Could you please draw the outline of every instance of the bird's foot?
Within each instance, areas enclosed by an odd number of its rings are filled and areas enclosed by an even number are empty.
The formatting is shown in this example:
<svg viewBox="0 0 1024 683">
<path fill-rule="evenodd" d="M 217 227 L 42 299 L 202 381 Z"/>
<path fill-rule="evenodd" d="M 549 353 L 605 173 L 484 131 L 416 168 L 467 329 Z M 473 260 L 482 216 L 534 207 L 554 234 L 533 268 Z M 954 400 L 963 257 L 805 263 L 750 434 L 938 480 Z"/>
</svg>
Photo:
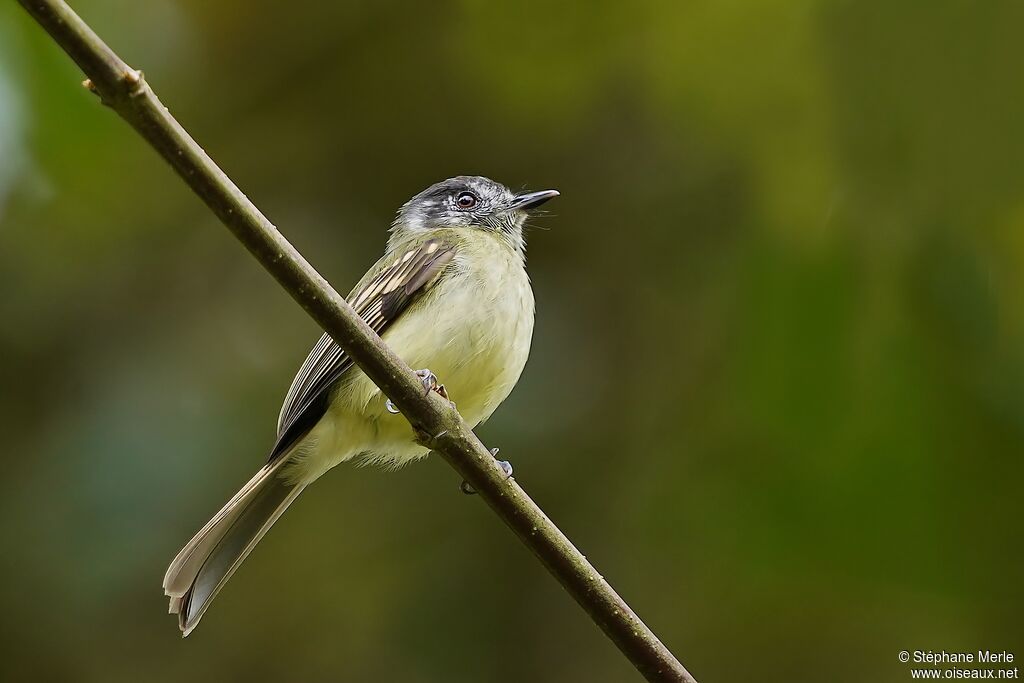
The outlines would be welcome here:
<svg viewBox="0 0 1024 683">
<path fill-rule="evenodd" d="M 446 400 L 451 401 L 446 390 L 444 385 L 439 383 L 435 374 L 430 369 L 423 369 L 415 371 L 416 376 L 420 379 L 425 391 L 425 396 L 432 391 L 437 393 Z"/>
<path fill-rule="evenodd" d="M 513 469 L 511 464 L 509 461 L 501 460 L 497 460 L 497 456 L 499 452 L 499 448 L 494 448 L 490 449 L 491 455 L 496 459 L 498 464 L 504 472 L 507 479 L 511 477 L 513 473 Z M 460 486 L 460 490 L 467 495 L 474 495 L 478 492 L 467 482 L 463 481 Z"/>
<path fill-rule="evenodd" d="M 455 407 L 455 402 L 451 400 L 444 385 L 439 383 L 435 374 L 428 369 L 415 370 L 415 374 L 420 380 L 425 390 L 425 396 L 433 391 L 450 403 Z M 397 414 L 400 412 L 390 399 L 387 399 L 385 405 L 386 410 L 392 414 Z"/>
</svg>

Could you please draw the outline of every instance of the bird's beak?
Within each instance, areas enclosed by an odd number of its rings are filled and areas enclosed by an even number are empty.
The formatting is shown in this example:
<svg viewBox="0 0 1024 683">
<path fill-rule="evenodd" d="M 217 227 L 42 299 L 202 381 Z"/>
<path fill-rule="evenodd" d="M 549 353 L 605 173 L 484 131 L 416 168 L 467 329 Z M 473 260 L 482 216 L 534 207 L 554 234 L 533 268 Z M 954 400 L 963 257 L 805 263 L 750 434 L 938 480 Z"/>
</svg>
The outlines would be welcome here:
<svg viewBox="0 0 1024 683">
<path fill-rule="evenodd" d="M 552 198 L 559 196 L 560 193 L 555 189 L 521 193 L 515 196 L 511 204 L 511 209 L 527 211 L 538 207 Z"/>
</svg>

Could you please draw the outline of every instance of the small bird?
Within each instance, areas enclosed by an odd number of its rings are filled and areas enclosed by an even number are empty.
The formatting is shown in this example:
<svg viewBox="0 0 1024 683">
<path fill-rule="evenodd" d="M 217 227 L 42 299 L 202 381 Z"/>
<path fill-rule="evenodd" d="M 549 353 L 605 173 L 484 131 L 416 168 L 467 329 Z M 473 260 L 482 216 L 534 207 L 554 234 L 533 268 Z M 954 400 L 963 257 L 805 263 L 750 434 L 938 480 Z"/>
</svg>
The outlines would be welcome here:
<svg viewBox="0 0 1024 683">
<path fill-rule="evenodd" d="M 346 298 L 359 315 L 414 369 L 426 388 L 454 400 L 464 420 L 473 427 L 485 421 L 512 390 L 521 375 L 530 350 L 534 321 L 534 297 L 525 268 L 524 224 L 529 212 L 560 193 L 554 190 L 514 193 L 500 183 L 478 176 L 458 176 L 433 185 L 403 205 L 392 225 L 385 253 Z M 288 390 L 278 420 L 277 437 L 267 462 L 172 560 L 162 584 L 185 637 L 195 628 L 216 595 L 266 532 L 304 488 L 340 462 L 355 461 L 397 468 L 430 452 L 417 442 L 410 423 L 397 415 L 391 403 L 326 333 L 311 350 Z"/>
</svg>

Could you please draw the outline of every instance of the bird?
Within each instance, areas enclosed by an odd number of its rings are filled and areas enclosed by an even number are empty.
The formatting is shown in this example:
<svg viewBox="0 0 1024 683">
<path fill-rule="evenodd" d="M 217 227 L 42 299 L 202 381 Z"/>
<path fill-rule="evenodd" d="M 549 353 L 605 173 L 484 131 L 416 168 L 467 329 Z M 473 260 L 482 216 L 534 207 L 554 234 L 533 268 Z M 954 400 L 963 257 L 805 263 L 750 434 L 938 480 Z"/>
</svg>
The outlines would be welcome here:
<svg viewBox="0 0 1024 683">
<path fill-rule="evenodd" d="M 488 419 L 516 386 L 529 356 L 534 326 L 535 300 L 525 265 L 524 225 L 531 212 L 560 193 L 556 190 L 516 192 L 483 176 L 457 176 L 432 185 L 401 206 L 391 226 L 385 252 L 352 290 L 346 300 L 400 357 L 416 371 L 427 392 L 433 390 L 456 404 L 463 419 L 473 428 Z M 278 418 L 276 439 L 265 464 L 182 549 L 168 566 L 162 585 L 184 638 L 193 631 L 221 589 L 271 526 L 308 485 L 343 461 L 397 468 L 428 455 L 429 450 L 418 442 L 411 425 L 328 334 L 324 334 L 311 350 L 288 389 Z"/>
</svg>

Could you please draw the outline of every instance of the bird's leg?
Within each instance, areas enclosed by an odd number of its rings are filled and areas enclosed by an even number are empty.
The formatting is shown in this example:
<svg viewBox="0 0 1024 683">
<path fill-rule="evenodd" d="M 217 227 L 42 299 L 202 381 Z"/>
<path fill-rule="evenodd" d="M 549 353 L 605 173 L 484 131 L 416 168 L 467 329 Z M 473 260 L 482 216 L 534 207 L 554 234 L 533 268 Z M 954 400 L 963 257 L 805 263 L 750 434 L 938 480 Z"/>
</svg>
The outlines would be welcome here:
<svg viewBox="0 0 1024 683">
<path fill-rule="evenodd" d="M 415 371 L 415 375 L 419 378 L 425 390 L 425 396 L 432 391 L 437 393 L 455 407 L 455 402 L 451 400 L 444 385 L 439 383 L 435 374 L 427 368 Z M 396 414 L 400 412 L 390 399 L 387 399 L 385 405 L 386 409 L 389 413 Z"/>
<path fill-rule="evenodd" d="M 497 460 L 497 456 L 499 452 L 499 448 L 493 448 L 489 450 L 491 454 L 496 459 L 498 464 L 504 472 L 507 479 L 511 477 L 513 473 L 513 469 L 511 464 L 509 461 Z M 467 495 L 474 495 L 478 492 L 467 482 L 463 481 L 460 486 L 460 490 Z"/>
</svg>

